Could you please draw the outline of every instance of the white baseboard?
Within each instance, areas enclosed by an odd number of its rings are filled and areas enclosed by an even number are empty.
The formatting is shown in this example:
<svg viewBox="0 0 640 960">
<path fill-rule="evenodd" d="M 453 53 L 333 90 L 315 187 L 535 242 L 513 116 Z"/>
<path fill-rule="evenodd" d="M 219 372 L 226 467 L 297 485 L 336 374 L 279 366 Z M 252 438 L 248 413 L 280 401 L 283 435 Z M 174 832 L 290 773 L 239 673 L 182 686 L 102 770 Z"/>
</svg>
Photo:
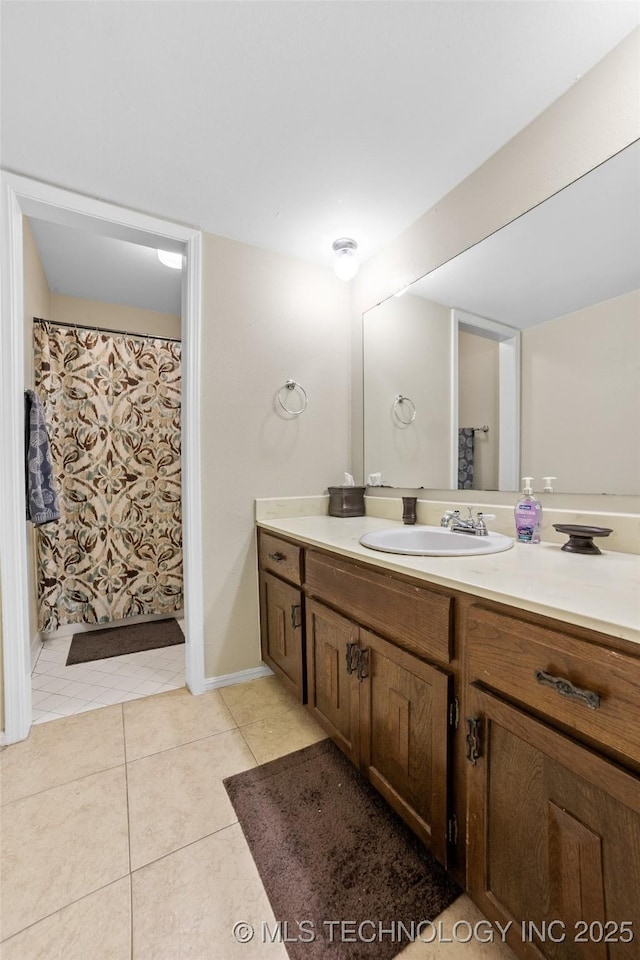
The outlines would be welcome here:
<svg viewBox="0 0 640 960">
<path fill-rule="evenodd" d="M 204 692 L 226 686 L 249 681 L 273 675 L 273 671 L 264 664 L 259 667 L 233 673 L 216 677 L 205 678 L 204 687 Z"/>
<path fill-rule="evenodd" d="M 42 638 L 40 633 L 37 633 L 31 640 L 30 648 L 31 668 L 31 672 L 33 672 L 34 667 L 43 646 Z"/>
</svg>

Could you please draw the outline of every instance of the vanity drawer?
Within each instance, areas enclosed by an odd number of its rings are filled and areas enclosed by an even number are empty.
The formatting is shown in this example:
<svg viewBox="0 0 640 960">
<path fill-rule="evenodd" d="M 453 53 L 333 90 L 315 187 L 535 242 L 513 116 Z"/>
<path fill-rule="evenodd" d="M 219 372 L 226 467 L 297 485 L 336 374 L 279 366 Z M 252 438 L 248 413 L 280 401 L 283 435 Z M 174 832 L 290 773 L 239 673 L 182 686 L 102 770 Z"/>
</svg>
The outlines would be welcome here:
<svg viewBox="0 0 640 960">
<path fill-rule="evenodd" d="M 592 744 L 601 746 L 619 757 L 626 757 L 640 765 L 640 659 L 550 628 L 538 626 L 508 615 L 472 605 L 468 613 L 466 650 L 469 681 L 480 683 L 559 723 Z"/>
<path fill-rule="evenodd" d="M 452 654 L 452 629 L 453 597 L 383 575 L 336 558 L 307 550 L 305 562 L 305 590 L 312 597 L 322 600 L 359 623 L 416 655 L 449 664 Z"/>
<path fill-rule="evenodd" d="M 301 585 L 301 547 L 260 530 L 259 545 L 259 564 L 261 569 L 270 571 L 296 585 Z"/>
</svg>

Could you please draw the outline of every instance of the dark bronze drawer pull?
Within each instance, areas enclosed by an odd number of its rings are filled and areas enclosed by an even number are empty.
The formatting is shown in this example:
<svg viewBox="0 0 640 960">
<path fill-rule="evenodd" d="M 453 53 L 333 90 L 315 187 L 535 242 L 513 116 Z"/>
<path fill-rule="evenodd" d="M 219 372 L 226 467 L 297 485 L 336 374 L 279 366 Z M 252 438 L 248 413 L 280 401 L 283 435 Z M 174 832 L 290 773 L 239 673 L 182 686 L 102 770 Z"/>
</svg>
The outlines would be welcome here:
<svg viewBox="0 0 640 960">
<path fill-rule="evenodd" d="M 350 675 L 354 673 L 358 659 L 358 655 L 357 644 L 353 642 L 346 643 L 346 657 L 347 673 Z"/>
<path fill-rule="evenodd" d="M 590 709 L 597 709 L 600 705 L 600 696 L 595 692 L 578 688 L 570 681 L 564 678 L 559 677 L 555 677 L 540 669 L 535 670 L 535 678 L 537 682 L 543 685 L 550 686 L 559 694 L 564 697 L 582 702 Z"/>
<path fill-rule="evenodd" d="M 268 558 L 276 562 L 280 562 L 286 559 L 286 555 L 280 552 L 274 552 L 268 554 Z"/>
<path fill-rule="evenodd" d="M 291 624 L 294 629 L 301 627 L 301 620 L 300 616 L 301 612 L 301 604 L 292 604 L 291 607 Z"/>
</svg>

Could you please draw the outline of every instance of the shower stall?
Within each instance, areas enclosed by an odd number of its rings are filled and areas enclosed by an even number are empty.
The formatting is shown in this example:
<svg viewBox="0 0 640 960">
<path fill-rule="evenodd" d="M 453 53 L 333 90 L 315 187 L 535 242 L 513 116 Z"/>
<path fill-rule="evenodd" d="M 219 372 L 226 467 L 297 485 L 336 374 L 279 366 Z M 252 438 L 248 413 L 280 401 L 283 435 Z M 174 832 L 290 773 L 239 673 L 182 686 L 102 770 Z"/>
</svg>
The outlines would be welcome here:
<svg viewBox="0 0 640 960">
<path fill-rule="evenodd" d="M 39 630 L 47 634 L 66 624 L 98 624 L 151 614 L 170 617 L 183 608 L 182 507 L 181 484 L 181 343 L 177 340 L 36 320 L 34 326 L 35 386 L 45 410 L 55 477 L 59 491 L 61 520 L 37 528 L 36 555 Z"/>
</svg>

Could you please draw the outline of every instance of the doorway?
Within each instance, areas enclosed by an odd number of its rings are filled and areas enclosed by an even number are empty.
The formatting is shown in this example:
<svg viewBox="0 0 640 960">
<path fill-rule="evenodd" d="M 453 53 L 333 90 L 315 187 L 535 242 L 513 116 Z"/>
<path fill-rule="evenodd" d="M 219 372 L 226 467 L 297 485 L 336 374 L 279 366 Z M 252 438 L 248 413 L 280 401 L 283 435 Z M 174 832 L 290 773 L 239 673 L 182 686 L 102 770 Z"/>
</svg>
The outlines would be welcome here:
<svg viewBox="0 0 640 960">
<path fill-rule="evenodd" d="M 520 433 L 520 331 L 507 325 L 454 308 L 451 311 L 451 391 L 450 406 L 451 432 L 450 489 L 459 489 L 460 461 L 459 428 L 465 426 L 460 421 L 460 359 L 459 336 L 464 334 L 497 342 L 497 395 L 498 427 L 496 432 L 497 456 L 497 491 L 511 491 L 519 489 Z M 476 428 L 484 433 L 485 423 Z M 467 429 L 475 429 L 470 424 Z"/>
<path fill-rule="evenodd" d="M 109 237 L 184 254 L 186 258 L 181 308 L 183 348 L 182 486 L 183 498 L 183 547 L 185 574 L 185 615 L 187 638 L 185 653 L 186 682 L 192 694 L 204 691 L 204 667 L 199 439 L 199 400 L 200 374 L 199 353 L 201 306 L 201 235 L 198 231 L 129 211 L 22 177 L 3 174 L 3 202 L 5 206 L 2 264 L 3 323 L 2 332 L 2 448 L 5 453 L 0 479 L 3 520 L 0 535 L 5 741 L 11 743 L 27 736 L 31 721 L 29 606 L 26 525 L 24 521 L 24 427 L 21 421 L 25 376 L 24 307 L 23 216 L 76 228 L 94 236 Z"/>
</svg>

